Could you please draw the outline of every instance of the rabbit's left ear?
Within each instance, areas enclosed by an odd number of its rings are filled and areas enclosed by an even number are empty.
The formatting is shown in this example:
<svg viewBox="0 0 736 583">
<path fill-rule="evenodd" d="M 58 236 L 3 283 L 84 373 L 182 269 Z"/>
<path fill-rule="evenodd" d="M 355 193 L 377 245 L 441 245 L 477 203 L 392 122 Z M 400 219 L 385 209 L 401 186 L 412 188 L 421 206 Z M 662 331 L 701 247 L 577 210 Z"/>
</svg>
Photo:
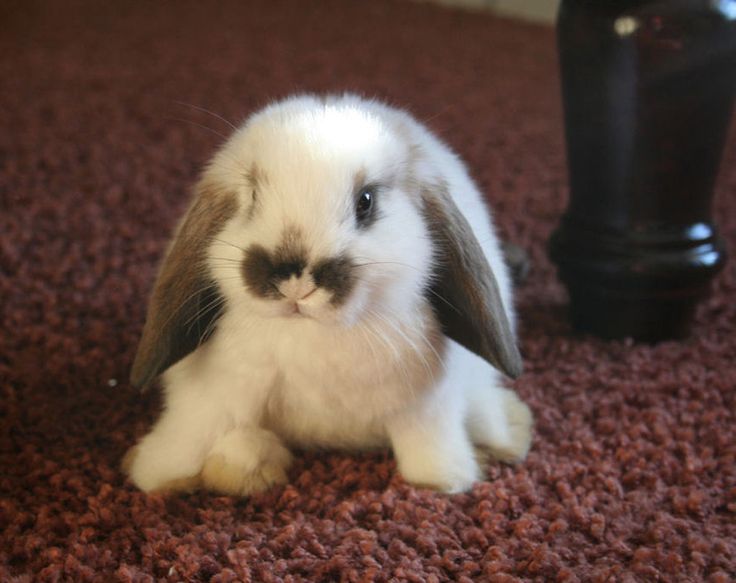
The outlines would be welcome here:
<svg viewBox="0 0 736 583">
<path fill-rule="evenodd" d="M 446 335 L 484 359 L 511 378 L 517 378 L 522 373 L 522 360 L 500 294 L 497 282 L 481 247 L 472 231 L 471 227 L 454 202 L 444 186 L 438 185 L 422 189 L 423 212 L 438 255 L 438 269 L 430 284 L 429 297 Z"/>
<path fill-rule="evenodd" d="M 237 209 L 237 201 L 234 195 L 200 184 L 196 190 L 194 201 L 180 225 L 160 268 L 150 299 L 146 321 L 131 372 L 131 382 L 134 386 L 145 387 L 164 371 L 193 351 L 209 338 L 222 311 L 224 302 L 214 281 L 208 273 L 206 262 L 207 248 L 212 239 Z"/>
</svg>

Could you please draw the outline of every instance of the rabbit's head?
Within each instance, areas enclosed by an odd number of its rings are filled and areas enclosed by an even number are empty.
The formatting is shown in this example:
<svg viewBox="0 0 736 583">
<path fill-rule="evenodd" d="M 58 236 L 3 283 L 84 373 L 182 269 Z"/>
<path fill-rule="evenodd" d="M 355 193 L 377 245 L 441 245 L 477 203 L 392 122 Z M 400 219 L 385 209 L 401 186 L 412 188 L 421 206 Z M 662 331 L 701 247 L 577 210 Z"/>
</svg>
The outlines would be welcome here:
<svg viewBox="0 0 736 583">
<path fill-rule="evenodd" d="M 214 158 L 203 181 L 234 198 L 238 209 L 210 243 L 208 259 L 212 274 L 230 305 L 245 308 L 263 316 L 313 318 L 326 324 L 350 326 L 367 313 L 376 312 L 388 317 L 395 313 L 414 309 L 431 273 L 432 251 L 412 175 L 412 146 L 364 108 L 344 102 L 330 106 L 308 97 L 267 109 L 249 121 Z"/>
<path fill-rule="evenodd" d="M 223 312 L 233 311 L 260 318 L 311 319 L 325 326 L 351 327 L 368 317 L 390 320 L 419 312 L 431 303 L 446 333 L 514 377 L 519 372 L 520 360 L 493 274 L 469 226 L 453 202 L 439 168 L 431 168 L 422 153 L 425 145 L 413 138 L 403 116 L 353 97 L 330 98 L 300 97 L 273 104 L 250 118 L 213 157 L 196 189 L 194 202 L 179 228 L 160 271 L 151 299 L 147 321 L 133 370 L 133 383 L 144 385 L 209 338 Z"/>
</svg>

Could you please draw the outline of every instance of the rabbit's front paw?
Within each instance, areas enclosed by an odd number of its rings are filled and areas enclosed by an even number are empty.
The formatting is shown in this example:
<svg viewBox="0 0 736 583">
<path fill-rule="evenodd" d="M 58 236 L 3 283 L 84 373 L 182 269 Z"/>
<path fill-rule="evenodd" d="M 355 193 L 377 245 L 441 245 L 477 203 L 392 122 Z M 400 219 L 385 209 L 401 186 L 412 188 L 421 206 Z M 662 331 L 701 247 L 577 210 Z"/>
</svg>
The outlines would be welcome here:
<svg viewBox="0 0 736 583">
<path fill-rule="evenodd" d="M 138 487 L 149 493 L 157 493 L 192 492 L 199 488 L 200 482 L 200 476 L 196 474 L 175 477 L 169 472 L 161 471 L 155 461 L 156 457 L 151 455 L 150 447 L 144 449 L 141 443 L 130 448 L 126 453 L 121 463 L 122 470 Z"/>
<path fill-rule="evenodd" d="M 515 392 L 503 387 L 468 387 L 469 404 L 466 424 L 472 441 L 497 460 L 512 463 L 520 462 L 526 457 L 532 440 L 533 426 L 533 418 L 529 407 L 519 399 Z"/>
<path fill-rule="evenodd" d="M 512 391 L 506 390 L 503 397 L 503 405 L 507 426 L 508 439 L 503 441 L 497 441 L 489 447 L 491 453 L 495 458 L 505 462 L 514 463 L 524 460 L 530 448 L 533 432 L 533 418 L 530 408 Z"/>
<path fill-rule="evenodd" d="M 457 493 L 469 491 L 474 483 L 482 478 L 480 471 L 475 459 L 471 461 L 464 460 L 461 464 L 456 460 L 445 465 L 432 464 L 415 467 L 405 467 L 401 469 L 401 474 L 408 482 L 417 487 L 428 488 L 448 493 Z"/>
<path fill-rule="evenodd" d="M 427 458 L 423 459 L 417 458 L 400 462 L 400 472 L 406 480 L 417 487 L 425 487 L 449 493 L 458 493 L 470 490 L 474 482 L 478 481 L 482 476 L 474 454 L 471 450 L 453 458 L 446 458 L 440 454 L 433 459 Z"/>
<path fill-rule="evenodd" d="M 410 483 L 419 487 L 425 487 L 449 493 L 467 492 L 482 476 L 472 446 L 464 435 L 459 435 L 454 439 L 449 439 L 445 442 L 429 439 L 416 439 L 394 440 L 394 448 L 400 473 Z"/>
<path fill-rule="evenodd" d="M 218 440 L 205 461 L 201 474 L 201 480 L 204 488 L 227 495 L 248 495 L 263 491 L 276 484 L 282 484 L 288 482 L 287 471 L 292 461 L 292 456 L 273 432 L 253 427 L 234 429 Z"/>
</svg>

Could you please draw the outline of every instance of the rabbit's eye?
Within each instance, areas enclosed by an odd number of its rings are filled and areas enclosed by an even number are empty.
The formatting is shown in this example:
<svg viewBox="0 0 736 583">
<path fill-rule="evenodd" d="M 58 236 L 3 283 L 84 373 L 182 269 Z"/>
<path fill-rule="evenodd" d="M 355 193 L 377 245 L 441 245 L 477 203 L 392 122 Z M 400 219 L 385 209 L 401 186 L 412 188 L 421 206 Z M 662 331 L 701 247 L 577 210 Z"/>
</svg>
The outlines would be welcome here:
<svg viewBox="0 0 736 583">
<path fill-rule="evenodd" d="M 365 187 L 359 191 L 356 203 L 356 218 L 359 226 L 366 226 L 368 225 L 373 214 L 373 210 L 375 197 L 375 189 L 372 187 Z"/>
</svg>

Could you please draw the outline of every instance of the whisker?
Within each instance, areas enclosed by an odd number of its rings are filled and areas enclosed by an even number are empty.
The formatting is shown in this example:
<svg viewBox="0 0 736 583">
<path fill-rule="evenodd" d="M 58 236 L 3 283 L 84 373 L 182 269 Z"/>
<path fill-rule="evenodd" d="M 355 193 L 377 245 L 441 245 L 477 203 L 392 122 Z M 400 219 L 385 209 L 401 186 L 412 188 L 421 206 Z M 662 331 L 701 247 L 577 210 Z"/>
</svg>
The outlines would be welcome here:
<svg viewBox="0 0 736 583">
<path fill-rule="evenodd" d="M 444 360 L 438 352 L 430 340 L 424 334 L 421 337 L 422 342 L 428 347 L 437 359 L 437 360 L 444 369 Z"/>
<path fill-rule="evenodd" d="M 426 371 L 431 378 L 435 378 L 430 365 L 423 353 L 411 338 L 407 335 L 405 331 L 401 329 L 400 325 L 382 314 L 376 312 L 376 316 L 380 318 L 384 323 L 395 331 L 395 333 L 399 335 L 420 360 Z"/>
<path fill-rule="evenodd" d="M 219 306 L 220 305 L 225 303 L 226 299 L 221 296 L 216 296 L 216 297 L 198 310 L 184 322 L 184 326 L 189 326 L 187 331 L 191 331 L 194 324 L 198 319 L 200 317 L 208 311 Z"/>
<path fill-rule="evenodd" d="M 204 331 L 200 336 L 198 345 L 200 345 L 213 333 L 216 326 L 219 320 L 219 317 L 215 317 L 210 321 Z"/>
<path fill-rule="evenodd" d="M 228 343 L 237 342 L 249 333 L 255 325 L 255 324 L 247 314 L 239 318 L 239 325 L 235 328 L 231 327 L 227 332 L 221 333 L 220 340 Z M 216 325 L 216 320 L 212 322 Z"/>
<path fill-rule="evenodd" d="M 438 352 L 428 337 L 424 334 L 419 334 L 418 338 L 434 355 L 439 363 L 444 367 L 443 359 Z M 434 376 L 432 373 L 432 379 Z"/>
<path fill-rule="evenodd" d="M 461 310 L 440 294 L 429 287 L 428 286 L 427 291 L 436 297 L 448 306 L 458 314 L 462 314 Z"/>
<path fill-rule="evenodd" d="M 405 263 L 393 261 L 369 261 L 367 262 L 354 265 L 358 266 L 381 265 L 395 265 L 405 267 L 420 272 L 422 271 L 414 266 Z M 355 259 L 359 260 L 364 259 L 368 259 L 360 256 L 355 256 Z"/>
<path fill-rule="evenodd" d="M 423 119 L 423 123 L 427 124 L 432 121 L 445 114 L 450 110 L 452 106 L 448 105 L 441 110 L 430 116 Z"/>
<path fill-rule="evenodd" d="M 220 238 L 214 237 L 212 240 L 232 247 L 241 251 L 245 253 L 246 251 L 245 249 L 233 243 Z"/>
<path fill-rule="evenodd" d="M 400 351 L 396 348 L 395 344 L 388 339 L 385 335 L 379 334 L 374 325 L 379 323 L 368 320 L 365 322 L 365 326 L 373 333 L 377 340 L 392 352 L 396 361 L 400 361 Z M 375 311 L 371 310 L 367 314 L 375 319 L 377 315 Z"/>
<path fill-rule="evenodd" d="M 242 276 L 237 272 L 233 270 L 230 275 L 223 276 L 219 276 L 218 275 L 217 280 L 222 282 L 229 281 L 238 280 L 242 279 Z"/>
<path fill-rule="evenodd" d="M 200 334 L 199 339 L 200 346 L 202 342 L 211 335 L 220 319 L 221 313 L 210 319 L 203 333 Z M 218 308 L 226 303 L 224 299 L 220 302 L 217 302 L 215 306 L 210 306 L 210 308 Z"/>
<path fill-rule="evenodd" d="M 235 131 L 239 130 L 234 124 L 227 119 L 220 115 L 203 107 L 196 105 L 176 100 L 173 100 L 176 104 L 194 109 L 208 114 L 220 120 L 226 124 Z"/>
<path fill-rule="evenodd" d="M 229 139 L 223 134 L 214 129 L 202 124 L 183 118 L 173 117 L 169 117 L 168 120 L 178 121 L 192 125 L 208 131 L 218 136 L 224 140 Z"/>
<path fill-rule="evenodd" d="M 396 265 L 420 271 L 419 269 L 406 263 L 383 261 L 373 261 L 364 263 L 354 264 L 355 267 L 362 267 L 376 265 Z M 446 304 L 458 314 L 462 314 L 461 310 L 458 308 L 446 298 L 430 287 L 427 287 L 426 290 L 433 295 Z M 360 256 L 355 258 L 360 259 Z"/>
<path fill-rule="evenodd" d="M 379 333 L 379 331 L 374 328 L 374 323 L 372 323 L 366 322 L 366 327 L 380 343 L 390 349 L 394 356 L 394 360 L 397 365 L 397 369 L 400 375 L 403 379 L 404 385 L 408 387 L 412 387 L 411 379 L 407 368 L 401 356 L 401 352 L 393 341 L 385 334 Z M 369 311 L 369 315 L 375 318 L 380 318 L 380 314 L 372 310 Z M 380 323 L 376 322 L 375 323 L 377 325 Z"/>
<path fill-rule="evenodd" d="M 225 300 L 226 299 L 218 294 L 213 298 L 204 306 L 197 306 L 198 309 L 190 316 L 184 322 L 185 325 L 189 324 L 198 318 L 214 305 Z"/>
<path fill-rule="evenodd" d="M 372 341 L 371 340 L 369 332 L 362 326 L 359 326 L 358 328 L 364 337 L 365 341 L 368 346 L 372 356 L 373 364 L 378 367 L 380 360 L 379 362 L 378 356 Z"/>
<path fill-rule="evenodd" d="M 217 287 L 217 282 L 211 282 L 211 283 L 201 288 L 199 288 L 194 291 L 186 298 L 182 301 L 176 309 L 172 311 L 172 312 L 162 326 L 167 326 L 184 308 L 190 302 L 198 297 L 200 293 L 207 290 L 212 289 Z"/>
<path fill-rule="evenodd" d="M 213 264 L 212 263 L 226 266 L 239 265 L 243 262 L 239 259 L 223 258 L 210 258 L 207 263 Z"/>
</svg>

